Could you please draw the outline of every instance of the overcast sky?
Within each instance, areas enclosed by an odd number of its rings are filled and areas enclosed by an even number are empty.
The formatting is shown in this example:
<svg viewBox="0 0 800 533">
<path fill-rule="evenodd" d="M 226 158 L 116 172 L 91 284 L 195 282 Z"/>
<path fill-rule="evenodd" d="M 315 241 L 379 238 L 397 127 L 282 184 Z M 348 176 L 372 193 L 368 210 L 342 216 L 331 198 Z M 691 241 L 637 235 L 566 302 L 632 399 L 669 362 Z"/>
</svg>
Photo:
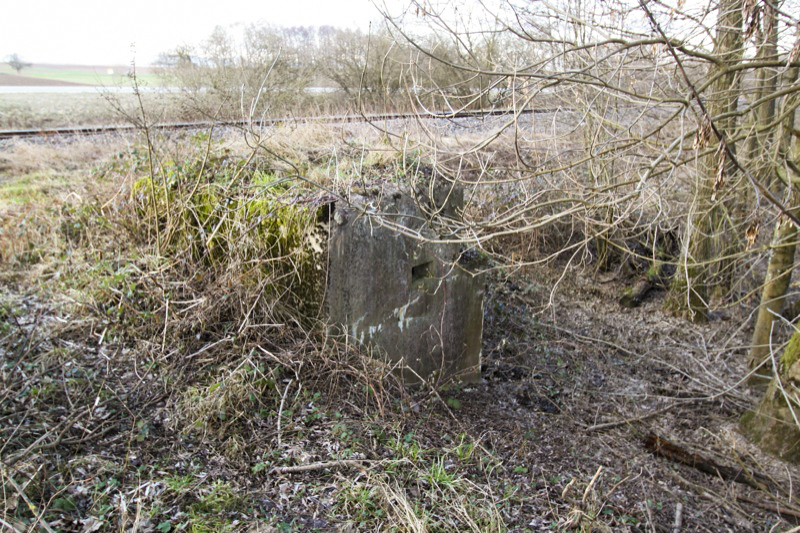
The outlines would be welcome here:
<svg viewBox="0 0 800 533">
<path fill-rule="evenodd" d="M 34 63 L 52 63 L 98 65 L 128 65 L 134 58 L 139 65 L 150 64 L 161 53 L 182 44 L 196 44 L 210 35 L 216 25 L 226 26 L 259 22 L 285 26 L 317 26 L 326 25 L 367 29 L 370 21 L 380 19 L 370 0 L 127 0 L 3 0 L 0 30 L 0 60 L 13 53 L 18 53 L 23 60 Z"/>
</svg>

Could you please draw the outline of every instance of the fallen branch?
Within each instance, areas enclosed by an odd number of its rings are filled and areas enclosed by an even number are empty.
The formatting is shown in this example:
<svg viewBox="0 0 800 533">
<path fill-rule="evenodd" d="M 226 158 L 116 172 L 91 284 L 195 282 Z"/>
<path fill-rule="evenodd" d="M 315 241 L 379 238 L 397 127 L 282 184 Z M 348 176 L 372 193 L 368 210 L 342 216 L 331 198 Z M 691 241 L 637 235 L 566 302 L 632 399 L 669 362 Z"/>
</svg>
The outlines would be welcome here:
<svg viewBox="0 0 800 533">
<path fill-rule="evenodd" d="M 690 451 L 650 432 L 645 439 L 645 448 L 656 455 L 687 465 L 707 474 L 727 480 L 745 484 L 758 490 L 763 490 L 772 484 L 770 479 L 763 475 L 740 468 L 720 464 L 711 459 Z"/>
<path fill-rule="evenodd" d="M 707 499 L 711 501 L 721 509 L 727 510 L 730 515 L 736 515 L 741 523 L 749 524 L 753 513 L 749 513 L 740 507 L 736 499 L 724 498 L 718 495 L 712 490 L 706 487 L 688 481 L 676 472 L 667 471 L 666 474 L 674 479 L 674 481 L 684 489 L 694 492 L 699 496 Z M 725 517 L 729 520 L 733 523 L 732 517 Z"/>
<path fill-rule="evenodd" d="M 707 488 L 693 483 L 674 472 L 668 474 L 685 489 L 693 491 L 699 495 L 717 503 L 723 508 L 729 509 L 744 518 L 749 520 L 749 514 L 738 504 L 745 503 L 754 506 L 766 511 L 775 513 L 780 515 L 784 518 L 794 519 L 795 523 L 800 520 L 800 509 L 785 504 L 781 504 L 777 502 L 769 503 L 752 499 L 742 495 L 737 495 L 731 499 L 723 498 L 717 495 Z"/>
<path fill-rule="evenodd" d="M 637 422 L 643 421 L 668 411 L 679 405 L 685 405 L 691 403 L 696 400 L 691 400 L 684 402 L 677 402 L 647 414 L 637 417 L 593 425 L 585 428 L 585 432 L 589 433 L 597 431 L 601 431 L 631 424 Z"/>
<path fill-rule="evenodd" d="M 280 474 L 299 473 L 330 468 L 350 468 L 364 466 L 362 464 L 372 462 L 368 460 L 339 460 L 337 461 L 332 461 L 313 463 L 302 465 L 279 467 L 275 467 L 269 472 Z"/>
<path fill-rule="evenodd" d="M 741 495 L 737 495 L 736 500 L 744 502 L 748 504 L 753 505 L 767 511 L 774 512 L 785 517 L 790 517 L 796 520 L 800 520 L 800 510 L 793 507 L 789 507 L 785 504 L 779 504 L 778 502 L 770 503 L 755 500 Z"/>
</svg>

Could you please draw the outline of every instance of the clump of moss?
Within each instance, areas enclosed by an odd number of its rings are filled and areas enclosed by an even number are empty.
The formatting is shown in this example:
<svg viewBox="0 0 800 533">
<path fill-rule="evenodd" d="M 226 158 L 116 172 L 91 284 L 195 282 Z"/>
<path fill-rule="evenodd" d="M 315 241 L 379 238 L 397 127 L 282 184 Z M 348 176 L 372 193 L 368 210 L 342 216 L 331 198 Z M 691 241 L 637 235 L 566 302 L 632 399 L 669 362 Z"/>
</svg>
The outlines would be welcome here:
<svg viewBox="0 0 800 533">
<path fill-rule="evenodd" d="M 321 282 L 323 255 L 314 191 L 247 160 L 236 161 L 223 157 L 168 164 L 156 175 L 146 175 L 135 181 L 131 189 L 131 203 L 136 216 L 158 248 L 159 253 L 184 263 L 192 271 L 202 271 L 204 281 L 219 280 L 259 296 L 270 309 L 289 308 L 291 316 L 314 317 L 318 313 L 321 297 Z"/>
<path fill-rule="evenodd" d="M 800 335 L 794 334 L 791 338 L 787 346 L 781 359 L 781 363 L 783 368 L 782 377 L 786 379 L 794 378 L 800 369 L 793 368 L 800 358 Z"/>
</svg>

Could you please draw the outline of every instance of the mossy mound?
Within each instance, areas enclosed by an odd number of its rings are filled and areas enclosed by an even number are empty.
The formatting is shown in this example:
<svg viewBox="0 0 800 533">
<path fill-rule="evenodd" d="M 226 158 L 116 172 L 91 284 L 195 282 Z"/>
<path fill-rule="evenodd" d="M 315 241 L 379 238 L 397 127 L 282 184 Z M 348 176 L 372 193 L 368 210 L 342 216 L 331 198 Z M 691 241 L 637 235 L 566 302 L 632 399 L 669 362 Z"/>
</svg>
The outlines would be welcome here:
<svg viewBox="0 0 800 533">
<path fill-rule="evenodd" d="M 194 162 L 182 165 L 171 165 L 157 175 L 139 178 L 131 188 L 131 200 L 138 218 L 156 242 L 160 254 L 182 263 L 191 271 L 202 270 L 206 282 L 221 282 L 252 294 L 259 294 L 261 302 L 272 310 L 286 308 L 290 317 L 317 317 L 321 303 L 324 274 L 324 246 L 319 217 L 322 212 L 316 199 L 317 192 L 267 171 L 248 167 L 246 163 L 220 160 L 204 163 Z"/>
<path fill-rule="evenodd" d="M 794 393 L 800 388 L 800 334 L 795 332 L 781 359 L 780 383 L 776 378 L 772 380 L 758 408 L 745 414 L 740 421 L 740 429 L 745 436 L 766 452 L 788 462 L 800 464 L 800 427 L 796 421 L 800 416 L 800 407 L 794 399 L 798 396 Z"/>
</svg>

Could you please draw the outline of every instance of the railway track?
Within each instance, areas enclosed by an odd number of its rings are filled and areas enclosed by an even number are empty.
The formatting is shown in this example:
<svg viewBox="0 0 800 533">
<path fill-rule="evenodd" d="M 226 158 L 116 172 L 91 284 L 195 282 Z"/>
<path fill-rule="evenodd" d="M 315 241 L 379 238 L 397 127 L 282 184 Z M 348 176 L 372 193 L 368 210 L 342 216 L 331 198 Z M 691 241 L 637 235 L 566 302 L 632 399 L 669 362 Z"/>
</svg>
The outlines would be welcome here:
<svg viewBox="0 0 800 533">
<path fill-rule="evenodd" d="M 421 118 L 439 120 L 447 120 L 508 115 L 514 113 L 510 108 L 484 111 L 464 111 L 452 113 L 430 113 L 426 114 L 404 113 L 394 113 L 359 115 L 343 115 L 304 117 L 285 117 L 265 119 L 253 122 L 247 121 L 207 121 L 154 124 L 149 127 L 155 130 L 174 131 L 188 129 L 204 129 L 213 126 L 245 127 L 253 125 L 260 126 L 270 126 L 293 123 L 347 123 L 370 122 Z M 0 140 L 65 136 L 87 136 L 114 133 L 134 132 L 142 128 L 133 125 L 115 126 L 94 126 L 36 129 L 0 130 Z M 524 114 L 553 112 L 555 109 L 527 109 L 517 113 Z"/>
</svg>

